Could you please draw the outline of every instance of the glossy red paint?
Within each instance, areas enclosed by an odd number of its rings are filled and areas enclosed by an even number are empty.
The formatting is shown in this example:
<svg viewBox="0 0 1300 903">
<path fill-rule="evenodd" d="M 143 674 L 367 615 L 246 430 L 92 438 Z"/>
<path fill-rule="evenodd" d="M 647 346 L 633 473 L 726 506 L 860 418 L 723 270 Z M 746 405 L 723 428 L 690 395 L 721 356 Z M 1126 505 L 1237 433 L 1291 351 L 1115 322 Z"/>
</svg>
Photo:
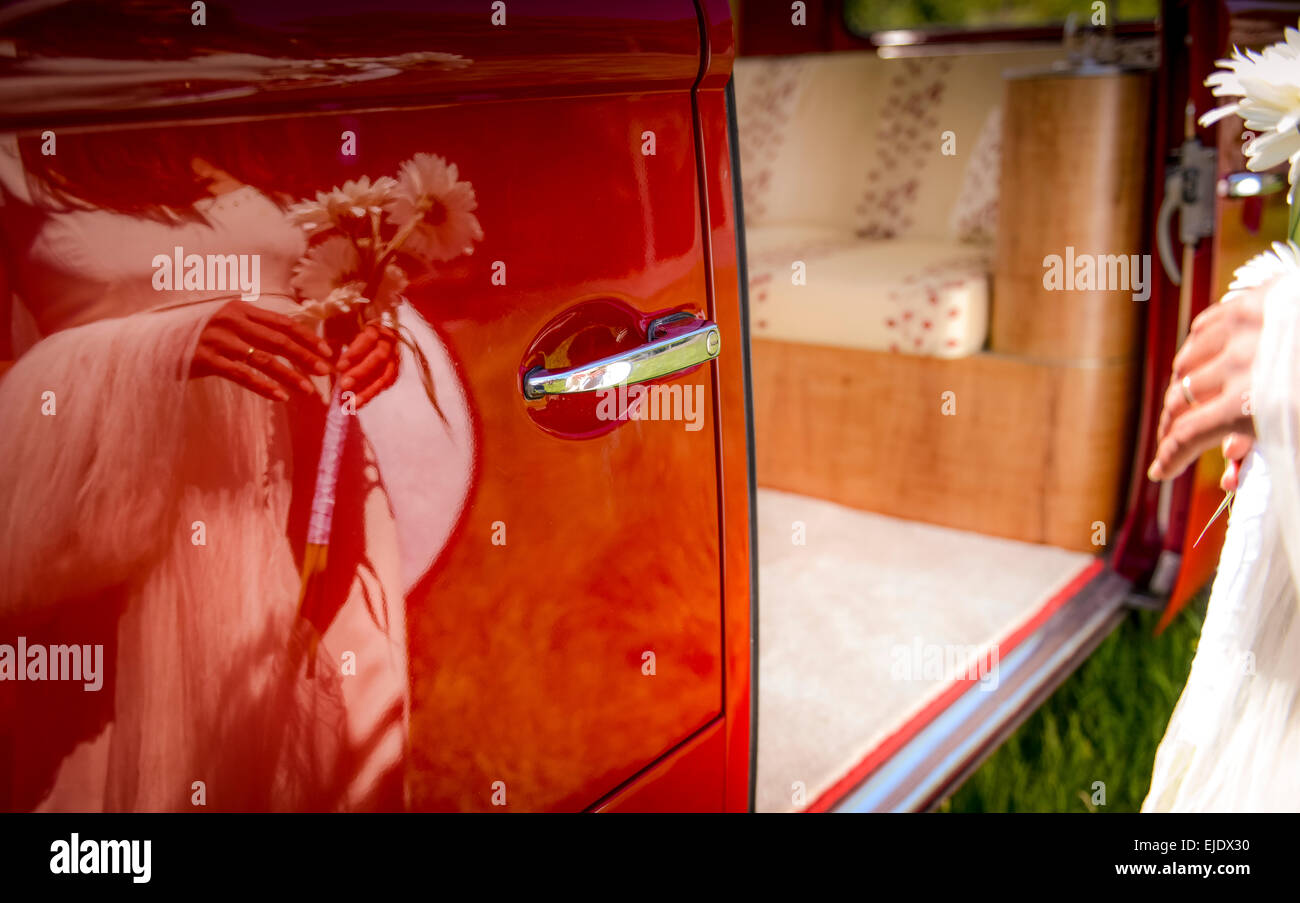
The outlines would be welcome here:
<svg viewBox="0 0 1300 903">
<path fill-rule="evenodd" d="M 716 369 L 714 408 L 718 433 L 717 470 L 721 500 L 719 513 L 722 544 L 720 570 L 723 610 L 722 658 L 725 715 L 606 804 L 599 811 L 675 811 L 710 808 L 717 799 L 714 782 L 720 774 L 725 783 L 719 806 L 729 812 L 752 810 L 752 785 L 756 726 L 753 722 L 757 641 L 753 592 L 752 478 L 748 406 L 748 329 L 741 293 L 736 194 L 740 173 L 733 171 L 727 92 L 735 51 L 734 25 L 727 0 L 701 0 L 702 22 L 707 41 L 699 83 L 695 91 L 698 153 L 711 317 L 721 328 L 723 349 L 744 349 L 744 355 L 723 353 L 713 365 Z"/>
<path fill-rule="evenodd" d="M 165 74 L 120 93 L 39 95 L 6 106 L 0 127 L 33 131 L 56 127 L 67 144 L 106 125 L 144 146 L 162 136 L 201 157 L 221 134 L 226 146 L 284 146 L 266 189 L 301 195 L 361 176 L 386 174 L 417 151 L 443 155 L 475 186 L 484 237 L 472 256 L 447 265 L 407 294 L 447 347 L 475 437 L 464 508 L 434 565 L 407 600 L 412 690 L 408 792 L 413 809 L 498 811 L 493 788 L 505 785 L 507 811 L 585 810 L 616 793 L 614 807 L 748 809 L 751 760 L 751 556 L 745 373 L 746 339 L 739 292 L 732 172 L 724 93 L 734 51 L 726 0 L 645 0 L 641 2 L 511 2 L 506 26 L 493 26 L 488 4 L 460 2 L 262 4 L 210 2 L 201 46 L 267 57 L 242 74 Z M 526 401 L 520 390 L 520 373 L 538 360 L 581 362 L 632 342 L 650 318 L 675 309 L 712 317 L 723 333 L 720 361 L 665 380 L 700 392 L 703 429 L 672 421 L 593 424 L 586 400 Z M 127 3 L 110 29 L 143 37 L 113 48 L 122 59 L 185 59 L 200 46 L 183 13 Z M 31 33 L 84 32 L 107 8 L 73 3 L 32 17 Z M 387 57 L 385 76 L 351 79 L 366 57 Z M 428 51 L 456 55 L 451 66 L 396 55 Z M 358 138 L 355 158 L 337 153 L 338 135 L 347 130 Z"/>
<path fill-rule="evenodd" d="M 131 90 L 104 91 L 93 69 L 82 69 L 83 80 L 61 84 L 54 96 L 24 91 L 7 100 L 2 110 L 8 127 L 49 125 L 51 111 L 59 111 L 59 119 L 92 122 L 155 121 L 166 116 L 205 117 L 442 104 L 689 89 L 699 71 L 699 32 L 694 4 L 685 0 L 524 0 L 508 4 L 503 25 L 493 25 L 491 4 L 472 0 L 375 0 L 282 0 L 272 3 L 232 0 L 206 3 L 207 25 L 192 26 L 189 3 L 173 7 L 130 0 L 75 0 L 30 12 L 6 24 L 5 35 L 57 47 L 56 57 L 147 61 L 140 80 L 125 82 Z M 215 51 L 253 55 L 237 66 L 188 61 L 183 69 L 165 65 Z M 430 53 L 451 55 L 458 59 L 428 58 Z M 365 79 L 343 80 L 364 69 Z M 24 71 L 10 64 L 9 75 Z"/>
<path fill-rule="evenodd" d="M 672 753 L 666 756 L 628 787 L 618 792 L 595 809 L 602 813 L 631 812 L 697 812 L 722 811 L 724 807 L 726 733 L 723 721 L 719 719 L 706 727 Z"/>
<path fill-rule="evenodd" d="M 447 107 L 411 134 L 463 134 L 471 144 L 448 155 L 475 164 L 485 238 L 475 273 L 439 285 L 426 304 L 460 362 L 479 437 L 473 499 L 412 614 L 413 726 L 419 808 L 490 809 L 490 786 L 504 780 L 512 806 L 527 810 L 586 808 L 722 712 L 715 433 L 672 422 L 629 422 L 603 435 L 564 440 L 539 426 L 550 410 L 569 399 L 525 402 L 519 386 L 521 360 L 557 317 L 593 298 L 615 298 L 641 316 L 677 307 L 703 313 L 708 303 L 696 192 L 689 94 L 681 93 Z M 675 377 L 686 389 L 702 384 L 706 424 L 712 415 L 712 372 Z M 519 171 L 515 149 L 523 143 L 546 177 Z M 642 157 L 640 134 L 650 128 L 657 134 L 658 155 Z M 491 286 L 490 264 L 505 261 L 509 285 Z M 498 522 L 507 530 L 506 546 L 490 541 Z M 655 675 L 643 674 L 644 654 L 655 655 Z M 500 177 L 498 199 L 493 199 L 493 172 Z M 604 327 L 621 325 L 611 314 Z"/>
</svg>

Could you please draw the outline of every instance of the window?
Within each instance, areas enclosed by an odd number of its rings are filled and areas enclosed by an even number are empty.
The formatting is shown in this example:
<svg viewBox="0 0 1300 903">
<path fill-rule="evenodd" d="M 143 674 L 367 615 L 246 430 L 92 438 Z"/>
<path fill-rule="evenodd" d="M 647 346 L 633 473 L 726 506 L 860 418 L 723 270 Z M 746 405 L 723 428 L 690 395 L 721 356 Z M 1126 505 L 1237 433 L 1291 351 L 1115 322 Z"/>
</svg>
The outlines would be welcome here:
<svg viewBox="0 0 1300 903">
<path fill-rule="evenodd" d="M 1080 28 L 1094 25 L 1094 15 L 1101 12 L 1106 18 L 1100 24 L 1110 25 L 1120 22 L 1154 22 L 1158 16 L 1159 0 L 1110 0 L 1095 3 L 1088 0 L 844 0 L 845 25 L 852 31 L 864 37 L 878 31 L 908 29 L 1007 29 L 1061 26 L 1072 12 Z"/>
</svg>

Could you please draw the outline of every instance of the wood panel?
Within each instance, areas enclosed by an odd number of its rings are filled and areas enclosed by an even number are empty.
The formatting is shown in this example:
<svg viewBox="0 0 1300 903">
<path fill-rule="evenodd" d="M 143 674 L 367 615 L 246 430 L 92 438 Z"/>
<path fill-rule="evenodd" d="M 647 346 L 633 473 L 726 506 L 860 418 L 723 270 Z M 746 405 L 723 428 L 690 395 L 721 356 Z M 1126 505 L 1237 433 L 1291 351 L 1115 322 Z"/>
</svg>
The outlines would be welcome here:
<svg viewBox="0 0 1300 903">
<path fill-rule="evenodd" d="M 1049 364 L 989 352 L 952 360 L 754 339 L 752 353 L 758 485 L 831 500 L 855 508 L 999 536 L 1094 552 L 1094 522 L 1104 522 L 1107 542 L 1114 530 L 1133 417 L 1133 364 L 1122 362 L 1083 365 Z M 951 392 L 955 413 L 944 414 L 945 392 Z"/>
<path fill-rule="evenodd" d="M 1145 73 L 1080 77 L 1040 76 L 1007 79 L 1004 107 L 1001 181 L 989 349 L 993 351 L 1049 359 L 1128 359 L 1136 347 L 1142 302 L 1133 300 L 1133 289 L 1049 291 L 1044 288 L 1045 258 L 1053 254 L 1065 258 L 1069 247 L 1077 254 L 1137 256 L 1144 249 L 1143 222 L 1147 175 L 1147 123 L 1150 83 Z M 1158 263 L 1148 259 L 1148 290 Z"/>
</svg>

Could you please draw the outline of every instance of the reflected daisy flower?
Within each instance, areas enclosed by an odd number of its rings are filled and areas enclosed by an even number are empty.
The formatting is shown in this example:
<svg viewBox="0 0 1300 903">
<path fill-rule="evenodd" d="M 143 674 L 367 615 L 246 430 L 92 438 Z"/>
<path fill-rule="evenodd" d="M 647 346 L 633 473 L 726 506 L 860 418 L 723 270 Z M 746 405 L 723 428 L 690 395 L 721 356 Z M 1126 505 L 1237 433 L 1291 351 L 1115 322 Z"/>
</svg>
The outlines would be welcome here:
<svg viewBox="0 0 1300 903">
<path fill-rule="evenodd" d="M 483 239 L 483 232 L 474 213 L 477 203 L 472 184 L 458 179 L 458 168 L 440 156 L 424 153 L 418 153 L 401 166 L 394 195 L 385 206 L 391 222 L 398 227 L 403 251 L 421 259 L 443 261 L 473 253 L 473 243 Z"/>
<path fill-rule="evenodd" d="M 407 284 L 406 274 L 398 266 L 391 264 L 386 266 L 372 297 L 366 295 L 366 279 L 362 272 L 362 260 L 353 242 L 336 234 L 310 248 L 294 267 L 291 285 L 301 297 L 303 313 L 309 317 L 323 319 L 342 313 L 347 313 L 365 305 L 373 305 L 376 312 L 392 311 L 398 303 Z"/>
<path fill-rule="evenodd" d="M 289 207 L 288 214 L 290 221 L 304 229 L 309 235 L 322 234 L 332 228 L 338 228 L 365 217 L 371 213 L 379 214 L 398 183 L 390 177 L 381 177 L 373 181 L 366 175 L 359 179 L 346 181 L 341 187 L 336 187 L 327 192 L 317 192 L 315 200 L 304 201 Z"/>
</svg>

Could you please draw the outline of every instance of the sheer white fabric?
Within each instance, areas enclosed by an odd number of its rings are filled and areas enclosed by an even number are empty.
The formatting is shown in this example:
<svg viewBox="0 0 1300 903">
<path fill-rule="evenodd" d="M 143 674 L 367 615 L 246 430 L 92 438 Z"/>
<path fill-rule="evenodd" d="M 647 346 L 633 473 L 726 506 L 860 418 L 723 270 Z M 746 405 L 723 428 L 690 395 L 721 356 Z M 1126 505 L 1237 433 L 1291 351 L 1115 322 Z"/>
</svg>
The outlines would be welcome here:
<svg viewBox="0 0 1300 903">
<path fill-rule="evenodd" d="M 404 595 L 422 578 L 446 540 L 465 500 L 472 455 L 470 416 L 447 350 L 408 304 L 400 315 L 429 359 L 448 425 L 433 412 L 405 349 L 399 381 L 357 415 L 365 447 L 357 470 L 340 478 L 367 481 L 363 505 L 365 563 L 322 639 L 313 676 L 289 665 L 300 579 L 286 532 L 296 467 L 314 471 L 315 462 L 293 460 L 294 410 L 216 377 L 184 379 L 200 332 L 225 299 L 153 291 L 151 258 L 180 244 L 186 253 L 261 254 L 263 306 L 287 310 L 288 279 L 303 242 L 271 200 L 247 187 L 204 204 L 205 222 L 170 225 L 100 210 L 51 212 L 32 204 L 10 139 L 0 174 L 9 223 L 36 222 L 12 285 L 42 334 L 0 381 L 0 621 L 60 626 L 76 638 L 83 605 L 121 607 L 104 653 L 113 697 L 109 722 L 65 751 L 51 775 L 21 757 L 11 781 L 43 781 L 33 806 L 45 810 L 191 810 L 199 781 L 210 810 L 312 810 L 392 806 L 389 789 L 404 760 L 408 711 Z M 66 713 L 58 707 L 15 727 L 19 744 L 50 731 Z M 355 674 L 340 664 L 350 653 Z"/>
<path fill-rule="evenodd" d="M 1252 377 L 1253 413 L 1258 439 L 1244 466 L 1199 645 L 1188 680 L 1157 753 L 1151 786 L 1143 811 L 1300 811 L 1300 603 L 1296 594 L 1300 572 L 1300 460 L 1297 425 L 1300 414 L 1297 317 L 1300 306 L 1300 274 L 1292 273 L 1277 280 L 1265 295 L 1263 331 Z"/>
</svg>

